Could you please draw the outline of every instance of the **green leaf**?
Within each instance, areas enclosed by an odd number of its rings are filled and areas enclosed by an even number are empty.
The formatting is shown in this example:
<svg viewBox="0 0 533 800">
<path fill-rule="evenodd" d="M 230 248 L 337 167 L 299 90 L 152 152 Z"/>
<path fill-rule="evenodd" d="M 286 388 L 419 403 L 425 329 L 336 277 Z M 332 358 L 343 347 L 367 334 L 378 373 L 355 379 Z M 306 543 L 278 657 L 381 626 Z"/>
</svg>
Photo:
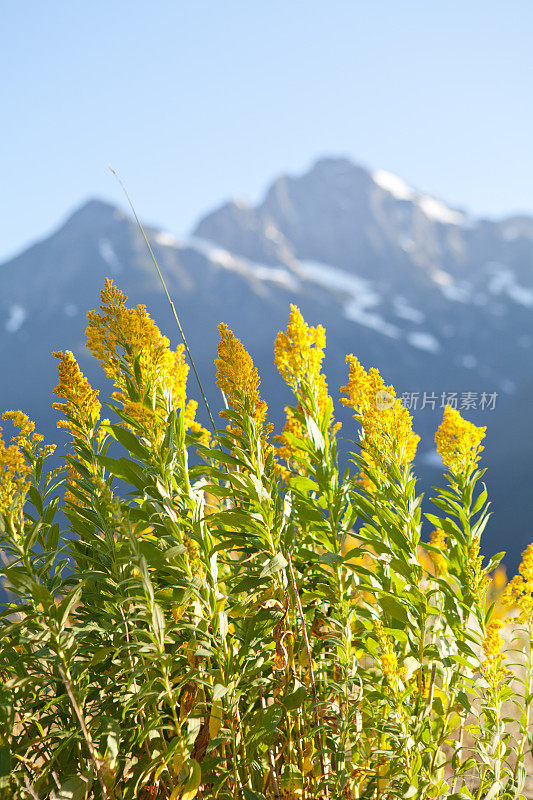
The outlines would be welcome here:
<svg viewBox="0 0 533 800">
<path fill-rule="evenodd" d="M 148 453 L 147 449 L 143 447 L 138 438 L 129 430 L 121 426 L 113 424 L 109 426 L 109 429 L 115 439 L 133 456 L 146 462 Z"/>
<path fill-rule="evenodd" d="M 263 729 L 267 733 L 272 733 L 278 729 L 285 715 L 283 708 L 279 705 L 272 705 L 258 715 L 259 728 Z"/>
<path fill-rule="evenodd" d="M 157 638 L 160 643 L 164 643 L 165 629 L 165 622 L 163 613 L 161 608 L 158 604 L 154 604 L 152 614 L 152 619 L 154 631 Z"/>
<path fill-rule="evenodd" d="M 492 800 L 500 794 L 498 793 L 502 790 L 502 785 L 500 781 L 496 781 L 489 790 L 484 796 L 484 800 Z"/>
<path fill-rule="evenodd" d="M 323 436 L 315 421 L 310 417 L 306 415 L 306 422 L 307 430 L 310 436 L 314 446 L 317 451 L 322 452 L 325 447 L 325 441 Z"/>
<path fill-rule="evenodd" d="M 213 702 L 215 702 L 219 699 L 223 697 L 228 691 L 228 687 L 218 683 L 213 687 Z"/>
<path fill-rule="evenodd" d="M 201 771 L 201 766 L 199 762 L 192 758 L 188 761 L 190 770 L 189 776 L 183 788 L 182 800 L 192 800 L 196 794 L 197 790 L 200 785 L 202 776 Z"/>
<path fill-rule="evenodd" d="M 490 572 L 498 566 L 505 555 L 505 551 L 496 554 L 492 556 L 486 567 L 484 569 L 486 573 Z"/>
<path fill-rule="evenodd" d="M 279 700 L 287 710 L 292 710 L 297 708 L 301 708 L 307 696 L 307 689 L 303 686 L 299 686 L 295 691 L 284 697 L 280 697 Z"/>
<path fill-rule="evenodd" d="M 327 551 L 320 555 L 320 561 L 329 565 L 335 565 L 343 562 L 346 558 L 342 555 L 331 551 Z"/>
<path fill-rule="evenodd" d="M 66 595 L 57 608 L 56 617 L 59 619 L 60 627 L 63 628 L 66 622 L 70 612 L 75 604 L 79 601 L 83 587 L 81 581 L 73 590 Z"/>
<path fill-rule="evenodd" d="M 11 758 L 10 749 L 5 746 L 0 746 L 0 777 L 6 777 L 10 775 L 11 771 Z"/>
<path fill-rule="evenodd" d="M 99 460 L 108 471 L 115 477 L 133 486 L 139 490 L 141 490 L 146 486 L 147 478 L 141 466 L 130 460 L 124 457 L 117 459 L 112 458 L 108 456 L 100 455 Z"/>
<path fill-rule="evenodd" d="M 248 789 L 248 788 L 244 787 L 243 790 L 245 800 L 266 800 L 265 795 L 262 793 Z"/>
<path fill-rule="evenodd" d="M 261 578 L 270 576 L 283 569 L 287 566 L 288 563 L 282 553 L 277 553 L 265 566 L 260 574 Z"/>
<path fill-rule="evenodd" d="M 51 800 L 83 800 L 85 797 L 90 784 L 87 779 L 80 777 L 71 777 L 65 782 L 57 792 L 53 790 L 50 796 Z"/>
<path fill-rule="evenodd" d="M 407 612 L 404 606 L 397 598 L 390 594 L 382 593 L 379 598 L 379 602 L 383 610 L 396 621 L 403 623 L 408 623 L 408 617 Z"/>
</svg>

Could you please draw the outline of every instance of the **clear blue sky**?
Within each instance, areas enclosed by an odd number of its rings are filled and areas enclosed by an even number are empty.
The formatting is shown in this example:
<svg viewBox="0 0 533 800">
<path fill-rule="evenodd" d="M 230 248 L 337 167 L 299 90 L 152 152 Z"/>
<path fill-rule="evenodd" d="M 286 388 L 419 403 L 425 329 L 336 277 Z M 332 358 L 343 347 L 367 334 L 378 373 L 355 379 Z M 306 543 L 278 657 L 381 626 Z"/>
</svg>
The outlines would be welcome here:
<svg viewBox="0 0 533 800">
<path fill-rule="evenodd" d="M 0 30 L 1 117 L 0 134 L 0 260 L 55 226 L 71 209 L 93 195 L 124 203 L 106 164 L 114 165 L 129 187 L 141 217 L 183 236 L 201 214 L 232 195 L 256 202 L 270 180 L 282 171 L 302 171 L 320 154 L 344 154 L 365 165 L 393 171 L 418 188 L 479 214 L 496 215 L 519 211 L 533 212 L 533 48 L 533 3 L 529 0 L 203 0 L 2 0 Z"/>
</svg>

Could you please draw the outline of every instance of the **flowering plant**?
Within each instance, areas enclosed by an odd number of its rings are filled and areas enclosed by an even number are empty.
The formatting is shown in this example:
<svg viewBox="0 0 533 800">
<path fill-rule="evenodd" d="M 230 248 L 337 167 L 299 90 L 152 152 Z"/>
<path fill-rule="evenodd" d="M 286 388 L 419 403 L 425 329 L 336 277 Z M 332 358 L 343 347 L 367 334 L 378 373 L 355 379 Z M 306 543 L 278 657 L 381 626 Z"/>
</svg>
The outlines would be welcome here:
<svg viewBox="0 0 533 800">
<path fill-rule="evenodd" d="M 276 367 L 294 395 L 283 430 L 274 436 L 252 358 L 229 328 L 221 324 L 216 383 L 225 396 L 224 427 L 208 433 L 196 420 L 196 402 L 188 397 L 184 348 L 171 349 L 144 307 L 127 308 L 125 295 L 107 280 L 100 309 L 88 314 L 87 345 L 116 389 L 107 403 L 111 420 L 101 418 L 102 403 L 70 352 L 58 352 L 57 410 L 72 442 L 59 470 L 46 475 L 43 463 L 51 451 L 21 411 L 3 415 L 19 429 L 9 445 L 0 437 L 0 533 L 7 600 L 0 611 L 0 798 L 59 800 L 186 800 L 216 798 L 223 800 L 450 798 L 525 798 L 526 761 L 531 747 L 533 572 L 532 549 L 501 599 L 521 612 L 510 621 L 507 652 L 503 653 L 503 608 L 490 577 L 501 556 L 483 564 L 479 541 L 489 515 L 479 462 L 484 432 L 447 407 L 435 441 L 447 471 L 446 486 L 434 496 L 436 513 L 427 515 L 434 529 L 429 544 L 421 546 L 421 502 L 412 468 L 418 441 L 409 414 L 375 368 L 368 371 L 350 354 L 342 402 L 354 411 L 352 473 L 338 467 L 338 425 L 322 368 L 325 344 L 324 328 L 309 326 L 295 306 L 274 347 Z M 511 702 L 520 709 L 517 717 L 504 711 Z"/>
</svg>

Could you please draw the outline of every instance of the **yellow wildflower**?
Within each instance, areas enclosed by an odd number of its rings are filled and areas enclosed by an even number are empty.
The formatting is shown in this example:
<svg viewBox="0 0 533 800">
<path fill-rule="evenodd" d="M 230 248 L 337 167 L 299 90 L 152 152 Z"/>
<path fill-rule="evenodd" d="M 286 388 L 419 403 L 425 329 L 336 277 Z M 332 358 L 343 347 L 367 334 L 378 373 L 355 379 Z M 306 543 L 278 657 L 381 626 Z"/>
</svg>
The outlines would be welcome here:
<svg viewBox="0 0 533 800">
<path fill-rule="evenodd" d="M 287 434 L 303 439 L 305 435 L 304 428 L 302 424 L 296 417 L 290 406 L 285 407 L 286 419 L 282 434 L 275 437 L 279 444 L 276 452 L 279 458 L 284 460 L 288 463 L 296 460 L 305 456 L 305 451 L 298 448 L 289 440 Z M 279 470 L 282 476 L 286 477 L 291 473 L 280 465 Z"/>
<path fill-rule="evenodd" d="M 35 432 L 35 425 L 23 411 L 6 411 L 1 418 L 7 421 L 11 421 L 20 432 L 12 436 L 10 445 L 6 445 L 2 435 L 2 429 L 0 425 L 0 512 L 7 513 L 16 501 L 16 510 L 21 509 L 30 485 L 30 477 L 32 470 L 32 458 L 38 455 L 47 455 L 55 450 L 53 446 L 40 447 L 44 438 Z"/>
<path fill-rule="evenodd" d="M 320 375 L 321 365 L 324 357 L 325 339 L 325 329 L 320 325 L 315 328 L 307 325 L 296 305 L 291 305 L 291 312 L 286 332 L 279 332 L 274 344 L 275 362 L 279 372 L 290 387 L 296 392 L 302 381 L 306 381 L 310 386 L 314 385 Z"/>
<path fill-rule="evenodd" d="M 522 561 L 519 568 L 519 571 L 507 585 L 501 595 L 501 602 L 505 605 L 518 608 L 521 612 L 519 618 L 519 622 L 525 622 L 530 618 L 533 613 L 533 542 L 522 552 Z"/>
<path fill-rule="evenodd" d="M 36 445 L 40 444 L 44 438 L 39 434 L 35 434 L 35 425 L 24 412 L 17 410 L 13 410 L 4 412 L 2 419 L 11 421 L 15 427 L 19 429 L 19 434 L 12 437 L 11 441 L 15 444 L 22 446 L 27 446 L 30 442 L 30 437 L 32 433 L 31 441 Z"/>
<path fill-rule="evenodd" d="M 501 651 L 504 644 L 501 634 L 501 630 L 505 624 L 500 620 L 494 620 L 489 623 L 483 643 L 483 650 L 485 657 L 481 668 L 483 674 L 489 683 L 494 687 L 510 672 L 502 663 L 504 657 Z"/>
<path fill-rule="evenodd" d="M 6 446 L 2 436 L 0 427 L 0 512 L 6 513 L 11 506 L 17 494 L 22 493 L 27 485 L 27 480 L 29 472 L 24 456 L 16 444 Z"/>
<path fill-rule="evenodd" d="M 127 298 L 113 283 L 110 279 L 106 279 L 105 286 L 101 293 L 101 313 L 93 311 L 88 312 L 87 345 L 91 352 L 100 362 L 106 373 L 122 391 L 127 392 L 124 369 L 137 384 L 142 395 L 144 389 L 158 387 L 171 392 L 176 406 L 181 407 L 185 399 L 188 368 L 184 361 L 183 344 L 173 352 L 169 348 L 169 340 L 163 335 L 142 304 L 130 310 L 125 304 Z"/>
<path fill-rule="evenodd" d="M 315 328 L 306 323 L 300 311 L 295 305 L 291 305 L 291 311 L 288 324 L 285 332 L 279 332 L 274 344 L 275 363 L 281 375 L 294 392 L 298 400 L 297 408 L 300 413 L 307 412 L 319 425 L 330 402 L 325 376 L 321 373 L 321 369 L 326 341 L 324 328 L 320 325 Z M 304 425 L 298 421 L 290 407 L 285 407 L 286 421 L 283 432 L 280 436 L 276 437 L 280 444 L 277 453 L 279 457 L 287 462 L 296 462 L 305 456 L 305 452 L 297 448 L 291 443 L 287 434 L 301 438 L 305 437 Z M 283 467 L 278 467 L 282 475 L 289 472 Z M 339 422 L 334 429 L 335 431 L 341 426 Z"/>
<path fill-rule="evenodd" d="M 447 571 L 447 561 L 440 551 L 438 554 L 437 552 L 431 551 L 429 554 L 434 567 L 436 576 L 439 577 L 446 575 Z M 447 537 L 442 529 L 434 529 L 430 535 L 430 543 L 441 551 L 445 550 Z"/>
<path fill-rule="evenodd" d="M 64 469 L 67 477 L 65 494 L 64 498 L 65 506 L 68 510 L 69 507 L 83 507 L 84 503 L 82 503 L 79 497 L 75 493 L 73 489 L 81 490 L 78 484 L 79 477 L 79 473 L 71 462 L 67 461 Z M 87 504 L 90 504 L 90 499 L 88 496 L 87 500 Z"/>
<path fill-rule="evenodd" d="M 386 652 L 381 655 L 381 663 L 384 675 L 391 686 L 396 686 L 398 675 L 398 664 L 396 655 L 392 652 Z"/>
<path fill-rule="evenodd" d="M 365 489 L 367 493 L 372 494 L 376 491 L 376 485 L 369 475 L 366 469 L 360 471 L 357 476 L 357 483 Z M 367 466 L 367 469 L 375 469 L 376 465 L 370 454 L 367 450 L 363 449 L 361 455 Z"/>
<path fill-rule="evenodd" d="M 457 410 L 449 406 L 444 409 L 443 420 L 436 433 L 435 440 L 438 452 L 444 463 L 453 474 L 461 473 L 478 462 L 483 448 L 481 444 L 486 432 L 486 427 L 478 427 L 463 419 Z"/>
<path fill-rule="evenodd" d="M 89 382 L 82 373 L 74 356 L 70 351 L 59 351 L 52 354 L 59 359 L 58 370 L 58 384 L 54 390 L 54 394 L 64 399 L 65 403 L 54 402 L 52 407 L 65 413 L 66 419 L 58 421 L 57 427 L 69 429 L 72 433 L 81 431 L 86 434 L 90 435 L 94 429 L 99 419 L 101 407 L 98 397 L 98 390 L 93 390 Z"/>
<path fill-rule="evenodd" d="M 397 690 L 400 677 L 400 672 L 397 659 L 391 640 L 385 633 L 382 624 L 379 620 L 374 620 L 374 626 L 375 632 L 382 652 L 380 660 L 383 673 L 394 692 Z"/>
<path fill-rule="evenodd" d="M 169 347 L 169 340 L 163 335 L 142 304 L 133 309 L 126 306 L 127 297 L 113 283 L 107 278 L 101 294 L 100 312 L 91 310 L 88 314 L 87 345 L 91 352 L 100 362 L 105 372 L 114 382 L 118 390 L 113 396 L 140 427 L 146 426 L 148 436 L 156 441 L 162 434 L 171 406 L 185 410 L 185 427 L 204 431 L 194 420 L 195 404 L 190 403 L 186 408 L 186 384 L 189 368 L 185 361 L 184 345 L 179 345 L 174 352 Z"/>
<path fill-rule="evenodd" d="M 143 403 L 138 401 L 131 401 L 123 399 L 123 410 L 135 423 L 138 427 L 143 429 L 149 434 L 149 438 L 154 438 L 159 421 L 160 421 L 154 410 Z"/>
<path fill-rule="evenodd" d="M 522 554 L 522 561 L 519 568 L 519 573 L 526 584 L 533 586 L 533 543 L 531 543 Z"/>
<path fill-rule="evenodd" d="M 468 584 L 472 592 L 480 598 L 483 592 L 487 587 L 490 582 L 490 577 L 484 571 L 482 565 L 483 561 L 483 557 L 480 553 L 480 537 L 476 535 L 473 539 L 468 549 L 467 570 L 467 576 Z"/>
<path fill-rule="evenodd" d="M 396 394 L 393 386 L 386 386 L 377 369 L 371 368 L 367 373 L 355 356 L 347 355 L 346 360 L 349 366 L 348 384 L 340 389 L 348 396 L 340 399 L 344 405 L 352 407 L 355 411 L 355 418 L 361 422 L 363 430 L 363 456 L 367 462 L 385 469 L 393 461 L 401 465 L 410 463 L 415 456 L 419 438 L 412 430 L 412 418 Z"/>
<path fill-rule="evenodd" d="M 203 576 L 203 569 L 200 554 L 200 550 L 199 546 L 195 540 L 185 534 L 183 537 L 183 543 L 187 550 L 187 559 L 189 571 L 191 577 Z"/>
<path fill-rule="evenodd" d="M 220 338 L 218 346 L 218 357 L 215 362 L 217 371 L 216 378 L 216 384 L 224 393 L 231 409 L 241 412 L 247 411 L 254 420 L 259 433 L 262 432 L 267 410 L 267 403 L 261 399 L 259 392 L 260 379 L 251 357 L 245 349 L 241 342 L 225 324 L 221 322 L 219 326 Z M 226 412 L 222 411 L 219 416 L 224 417 Z"/>
<path fill-rule="evenodd" d="M 106 418 L 102 419 L 98 428 L 96 435 L 99 443 L 101 443 L 104 439 L 107 434 L 107 428 L 110 424 L 110 420 Z"/>
</svg>

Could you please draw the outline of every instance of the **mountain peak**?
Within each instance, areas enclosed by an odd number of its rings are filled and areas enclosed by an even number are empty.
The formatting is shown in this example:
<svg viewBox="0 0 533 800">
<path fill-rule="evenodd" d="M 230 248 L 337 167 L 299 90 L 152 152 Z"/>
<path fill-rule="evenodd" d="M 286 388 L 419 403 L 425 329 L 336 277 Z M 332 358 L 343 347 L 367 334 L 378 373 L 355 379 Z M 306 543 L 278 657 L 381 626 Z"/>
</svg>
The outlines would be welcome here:
<svg viewBox="0 0 533 800">
<path fill-rule="evenodd" d="M 76 230 L 87 230 L 109 226 L 113 222 L 126 219 L 128 217 L 121 209 L 107 201 L 97 198 L 91 198 L 78 207 L 66 220 L 59 230 L 62 232 Z"/>
</svg>

